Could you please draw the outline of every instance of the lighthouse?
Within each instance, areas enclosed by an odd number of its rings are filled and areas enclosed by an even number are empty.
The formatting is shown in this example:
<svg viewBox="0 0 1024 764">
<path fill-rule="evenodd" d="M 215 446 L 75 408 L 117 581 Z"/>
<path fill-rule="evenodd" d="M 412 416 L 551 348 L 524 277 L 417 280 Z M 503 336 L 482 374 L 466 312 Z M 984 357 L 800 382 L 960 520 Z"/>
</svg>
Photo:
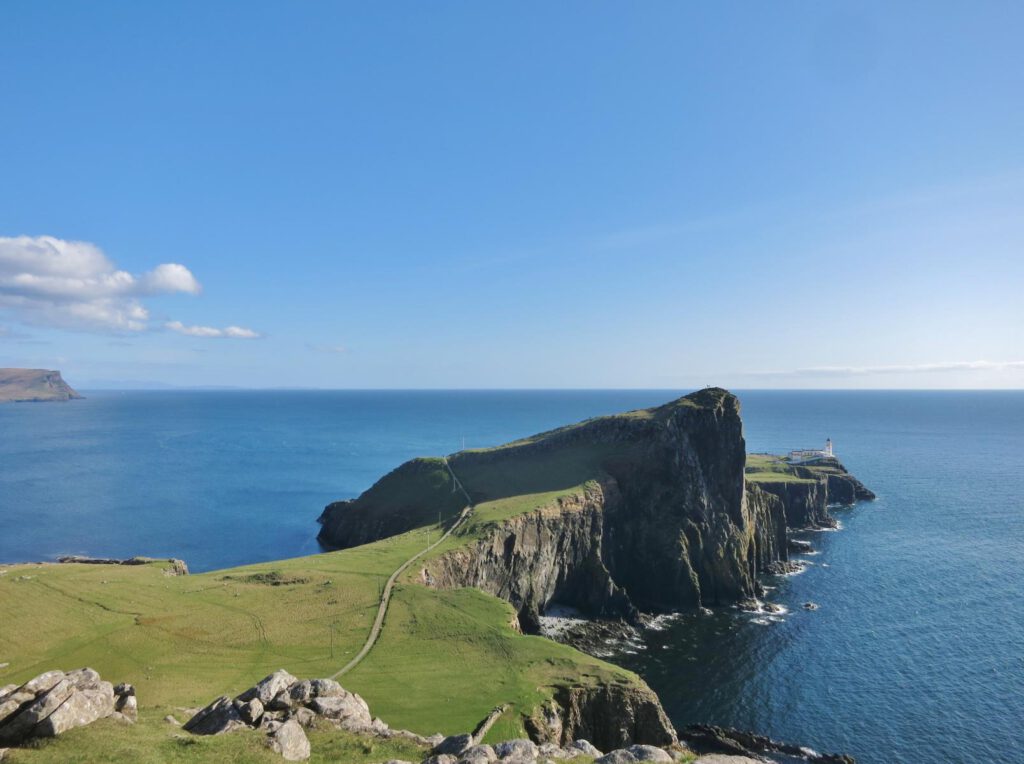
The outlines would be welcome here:
<svg viewBox="0 0 1024 764">
<path fill-rule="evenodd" d="M 831 438 L 827 438 L 825 446 L 823 450 L 825 455 L 828 457 L 833 457 L 833 443 Z"/>
</svg>

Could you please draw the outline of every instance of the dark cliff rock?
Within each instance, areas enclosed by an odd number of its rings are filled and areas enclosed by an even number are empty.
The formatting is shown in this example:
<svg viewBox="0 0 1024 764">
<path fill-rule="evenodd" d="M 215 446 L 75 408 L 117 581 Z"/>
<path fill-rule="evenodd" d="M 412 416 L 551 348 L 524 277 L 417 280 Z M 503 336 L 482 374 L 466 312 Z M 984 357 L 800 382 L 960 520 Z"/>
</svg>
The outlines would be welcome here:
<svg viewBox="0 0 1024 764">
<path fill-rule="evenodd" d="M 547 720 L 536 720 L 528 726 L 535 741 L 567 745 L 574 740 L 583 739 L 606 751 L 636 743 L 660 746 L 667 746 L 677 742 L 677 736 L 655 693 L 645 686 L 602 685 L 593 687 L 561 687 L 556 689 L 553 707 L 548 709 Z"/>
<path fill-rule="evenodd" d="M 538 617 L 552 601 L 571 605 L 590 615 L 636 620 L 638 611 L 658 611 L 730 603 L 758 594 L 757 576 L 787 562 L 789 528 L 831 525 L 828 504 L 872 495 L 835 460 L 814 470 L 781 464 L 779 482 L 745 480 L 747 461 L 738 399 L 723 389 L 709 388 L 653 409 L 589 420 L 494 449 L 460 452 L 448 458 L 452 469 L 477 503 L 560 490 L 566 494 L 466 536 L 465 544 L 425 563 L 420 572 L 424 583 L 442 588 L 475 586 L 514 603 L 525 631 L 535 631 Z M 355 500 L 329 505 L 321 517 L 321 541 L 331 546 L 354 546 L 455 515 L 465 503 L 442 459 L 419 459 L 401 466 Z"/>
<path fill-rule="evenodd" d="M 549 603 L 555 601 L 574 606 L 591 616 L 636 618 L 636 610 L 626 594 L 613 580 L 602 560 L 603 509 L 621 500 L 614 480 L 608 479 L 601 483 L 590 483 L 581 492 L 556 499 L 549 506 L 511 518 L 482 538 L 447 553 L 423 566 L 420 577 L 425 584 L 439 588 L 476 587 L 510 602 L 518 609 L 520 626 L 530 632 L 538 632 L 540 615 Z"/>
</svg>

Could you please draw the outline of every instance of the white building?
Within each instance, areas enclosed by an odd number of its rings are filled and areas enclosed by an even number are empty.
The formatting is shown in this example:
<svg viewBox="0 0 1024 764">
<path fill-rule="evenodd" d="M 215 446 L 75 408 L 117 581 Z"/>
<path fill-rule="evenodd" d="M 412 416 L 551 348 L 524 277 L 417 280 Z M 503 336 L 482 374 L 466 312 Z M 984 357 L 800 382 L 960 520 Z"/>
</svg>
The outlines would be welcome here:
<svg viewBox="0 0 1024 764">
<path fill-rule="evenodd" d="M 795 450 L 790 452 L 788 459 L 791 463 L 803 463 L 825 458 L 832 458 L 834 455 L 833 448 L 833 444 L 830 438 L 828 438 L 823 449 L 817 450 L 812 449 L 804 450 Z"/>
</svg>

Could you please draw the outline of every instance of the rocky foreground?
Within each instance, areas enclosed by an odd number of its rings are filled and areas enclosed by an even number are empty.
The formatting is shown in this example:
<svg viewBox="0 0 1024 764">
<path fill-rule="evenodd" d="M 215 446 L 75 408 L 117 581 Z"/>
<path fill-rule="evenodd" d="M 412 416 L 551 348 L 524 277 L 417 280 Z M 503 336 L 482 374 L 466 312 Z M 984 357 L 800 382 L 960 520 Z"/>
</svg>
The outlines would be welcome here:
<svg viewBox="0 0 1024 764">
<path fill-rule="evenodd" d="M 137 717 L 137 704 L 134 687 L 128 684 L 114 685 L 102 679 L 97 672 L 89 668 L 81 668 L 67 673 L 57 670 L 46 672 L 21 685 L 10 685 L 0 688 L 0 746 L 20 745 L 34 738 L 54 737 L 74 728 L 84 726 L 102 718 L 114 717 L 126 723 L 133 723 Z"/>
<path fill-rule="evenodd" d="M 340 730 L 383 739 L 402 737 L 421 745 L 429 753 L 420 764 L 547 764 L 570 759 L 594 760 L 595 764 L 619 764 L 693 762 L 700 764 L 743 764 L 771 760 L 761 757 L 760 752 L 782 752 L 823 764 L 854 764 L 850 757 L 826 755 L 721 728 L 695 728 L 695 737 L 703 751 L 727 751 L 698 757 L 687 745 L 676 740 L 663 747 L 637 743 L 605 753 L 583 738 L 560 743 L 537 743 L 529 739 L 514 739 L 490 745 L 481 741 L 505 709 L 499 706 L 472 732 L 446 736 L 438 734 L 427 737 L 405 730 L 393 730 L 382 719 L 373 717 L 366 701 L 331 679 L 299 680 L 282 668 L 233 699 L 223 695 L 193 715 L 182 728 L 196 735 L 218 735 L 242 730 L 263 731 L 268 746 L 289 761 L 307 760 L 312 750 L 305 730 L 328 724 Z M 413 764 L 392 759 L 385 764 Z"/>
</svg>

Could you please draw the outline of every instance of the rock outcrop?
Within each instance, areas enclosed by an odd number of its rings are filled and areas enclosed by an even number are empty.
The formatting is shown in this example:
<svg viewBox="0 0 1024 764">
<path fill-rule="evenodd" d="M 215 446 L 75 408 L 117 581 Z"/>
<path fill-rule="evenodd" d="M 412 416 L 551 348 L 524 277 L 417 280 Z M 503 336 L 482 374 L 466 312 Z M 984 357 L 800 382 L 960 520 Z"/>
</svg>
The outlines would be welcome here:
<svg viewBox="0 0 1024 764">
<path fill-rule="evenodd" d="M 698 752 L 714 755 L 747 757 L 751 760 L 771 761 L 770 754 L 781 754 L 789 758 L 820 764 L 855 764 L 855 760 L 852 756 L 841 754 L 821 753 L 807 747 L 777 741 L 765 736 L 734 729 L 708 725 L 690 725 L 684 731 L 683 737 Z"/>
<path fill-rule="evenodd" d="M 10 368 L 0 368 L 0 402 L 28 402 L 65 401 L 83 398 L 63 380 L 60 371 L 55 370 Z"/>
<path fill-rule="evenodd" d="M 108 565 L 120 565 L 131 566 L 144 565 L 156 562 L 167 562 L 169 566 L 163 569 L 164 574 L 168 576 L 189 575 L 189 569 L 185 561 L 175 558 L 161 559 L 138 556 L 124 559 L 110 558 L 99 558 L 77 555 L 59 556 L 57 562 L 63 564 L 85 564 Z"/>
<path fill-rule="evenodd" d="M 114 685 L 101 679 L 97 672 L 89 668 L 82 668 L 66 673 L 58 670 L 46 672 L 19 686 L 9 686 L 0 690 L 0 745 L 19 745 L 33 738 L 54 737 L 70 729 L 87 725 L 101 718 L 114 717 L 126 722 L 134 722 L 138 714 L 134 688 L 127 684 Z"/>
<path fill-rule="evenodd" d="M 836 462 L 832 474 L 800 468 L 794 482 L 745 481 L 745 448 L 737 398 L 722 390 L 704 390 L 665 406 L 636 414 L 600 418 L 495 450 L 458 453 L 449 459 L 456 474 L 470 474 L 483 468 L 516 470 L 518 462 L 556 460 L 561 452 L 598 447 L 609 453 L 582 488 L 492 526 L 486 533 L 420 567 L 422 583 L 441 588 L 473 586 L 510 601 L 518 609 L 521 628 L 535 633 L 539 616 L 552 602 L 567 604 L 590 616 L 636 619 L 638 613 L 725 604 L 757 595 L 759 574 L 787 569 L 790 528 L 833 526 L 828 504 L 873 496 Z M 463 480 L 473 493 L 473 479 Z"/>
</svg>

